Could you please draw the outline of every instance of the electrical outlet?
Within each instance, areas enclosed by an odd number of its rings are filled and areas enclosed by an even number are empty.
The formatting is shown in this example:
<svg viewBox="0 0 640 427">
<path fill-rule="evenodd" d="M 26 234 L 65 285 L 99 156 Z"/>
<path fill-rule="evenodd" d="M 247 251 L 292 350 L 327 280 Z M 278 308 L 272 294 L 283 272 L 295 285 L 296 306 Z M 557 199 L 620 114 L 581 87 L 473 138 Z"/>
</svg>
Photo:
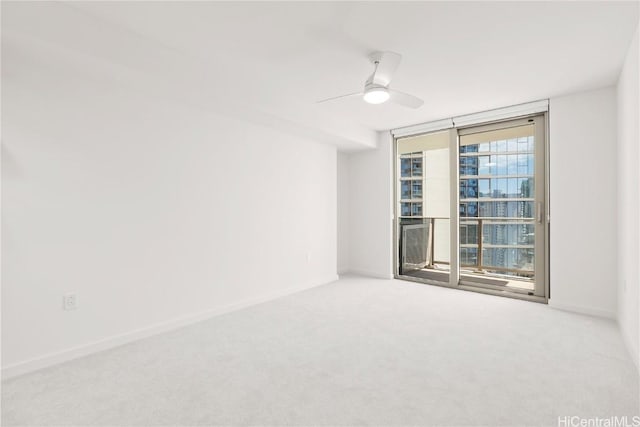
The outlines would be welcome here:
<svg viewBox="0 0 640 427">
<path fill-rule="evenodd" d="M 76 310 L 77 308 L 78 303 L 77 296 L 75 293 L 68 293 L 63 296 L 63 309 L 66 310 Z"/>
</svg>

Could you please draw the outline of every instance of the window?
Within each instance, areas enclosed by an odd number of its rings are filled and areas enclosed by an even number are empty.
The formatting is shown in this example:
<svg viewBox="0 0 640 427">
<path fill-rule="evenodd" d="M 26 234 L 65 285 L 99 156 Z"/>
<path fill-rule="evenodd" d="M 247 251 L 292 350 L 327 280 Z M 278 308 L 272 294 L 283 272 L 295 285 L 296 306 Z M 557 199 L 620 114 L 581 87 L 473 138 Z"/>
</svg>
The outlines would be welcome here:
<svg viewBox="0 0 640 427">
<path fill-rule="evenodd" d="M 470 286 L 544 297 L 544 263 L 546 226 L 535 211 L 545 199 L 544 192 L 537 192 L 536 188 L 544 184 L 544 137 L 544 116 L 533 116 L 529 118 L 498 121 L 494 123 L 401 138 L 396 140 L 398 180 L 397 188 L 399 216 L 397 216 L 398 236 L 407 236 L 419 233 L 429 233 L 416 240 L 400 242 L 401 251 L 411 249 L 411 254 L 420 253 L 421 264 L 403 262 L 399 269 L 400 274 L 440 282 L 445 281 L 448 286 Z M 458 170 L 450 175 L 449 166 L 457 163 Z M 455 218 L 458 224 L 455 229 L 451 229 L 451 218 Z M 454 245 L 450 239 L 458 239 Z"/>
</svg>

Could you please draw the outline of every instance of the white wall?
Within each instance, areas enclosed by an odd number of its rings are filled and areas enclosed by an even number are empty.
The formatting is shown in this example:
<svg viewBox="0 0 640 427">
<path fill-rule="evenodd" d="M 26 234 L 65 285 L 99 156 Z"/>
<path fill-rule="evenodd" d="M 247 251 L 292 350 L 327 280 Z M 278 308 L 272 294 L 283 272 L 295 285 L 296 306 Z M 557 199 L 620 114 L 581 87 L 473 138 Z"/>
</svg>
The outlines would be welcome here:
<svg viewBox="0 0 640 427">
<path fill-rule="evenodd" d="M 450 152 L 449 148 L 443 148 L 425 151 L 424 180 L 423 200 L 425 200 L 423 207 L 424 216 L 436 218 L 450 218 Z M 434 223 L 434 260 L 446 262 L 450 262 L 450 220 L 436 220 Z M 448 143 L 449 136 L 449 132 L 445 132 Z"/>
<path fill-rule="evenodd" d="M 348 176 L 349 155 L 344 152 L 337 152 L 337 210 L 338 214 L 337 219 L 337 268 L 338 274 L 342 274 L 348 272 L 349 268 L 349 238 L 348 234 L 349 226 L 349 199 Z"/>
<path fill-rule="evenodd" d="M 105 345 L 82 347 L 112 337 L 117 343 L 178 319 L 185 320 L 336 279 L 336 147 L 318 144 L 269 129 L 146 96 L 121 85 L 117 75 L 92 76 L 73 64 L 52 63 L 56 58 L 31 57 L 27 51 L 5 50 L 3 54 L 2 128 L 2 360 L 4 373 L 14 374 Z M 80 307 L 75 311 L 62 311 L 62 295 L 76 291 Z"/>
<path fill-rule="evenodd" d="M 618 242 L 617 247 L 618 255 L 618 285 L 617 318 L 624 338 L 636 364 L 640 369 L 639 340 L 639 329 L 640 317 L 639 308 L 640 254 L 639 250 L 640 234 L 639 184 L 640 176 L 638 169 L 640 162 L 640 138 L 638 124 L 640 120 L 639 99 L 639 38 L 637 31 L 629 49 L 617 88 L 618 130 Z"/>
<path fill-rule="evenodd" d="M 614 87 L 610 87 L 551 99 L 549 116 L 550 136 L 550 305 L 614 318 L 617 304 L 616 192 L 616 93 Z"/>
<path fill-rule="evenodd" d="M 378 145 L 376 149 L 353 153 L 349 154 L 348 173 L 348 191 L 349 197 L 348 212 L 349 272 L 384 278 L 393 278 L 392 249 L 392 141 L 389 132 L 380 132 L 378 136 Z"/>
</svg>

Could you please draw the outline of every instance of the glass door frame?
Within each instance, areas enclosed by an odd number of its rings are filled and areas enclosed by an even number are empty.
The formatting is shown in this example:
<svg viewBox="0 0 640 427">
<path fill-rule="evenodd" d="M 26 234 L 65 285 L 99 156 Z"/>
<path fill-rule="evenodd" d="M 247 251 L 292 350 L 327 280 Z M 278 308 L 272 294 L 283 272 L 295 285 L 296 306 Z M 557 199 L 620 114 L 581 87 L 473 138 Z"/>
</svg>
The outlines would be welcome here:
<svg viewBox="0 0 640 427">
<path fill-rule="evenodd" d="M 550 295 L 549 270 L 549 231 L 550 227 L 549 204 L 549 155 L 548 113 L 542 112 L 480 123 L 442 129 L 393 138 L 393 218 L 394 278 L 409 281 L 514 298 L 544 303 L 548 303 Z M 535 152 L 535 171 L 536 183 L 535 188 L 536 230 L 535 257 L 536 261 L 535 270 L 536 283 L 534 294 L 514 292 L 507 289 L 503 290 L 487 287 L 461 280 L 460 273 L 460 246 L 459 235 L 460 227 L 459 198 L 459 158 L 460 134 L 469 134 L 524 125 L 534 123 L 536 147 Z M 449 131 L 450 217 L 450 267 L 448 283 L 404 275 L 400 275 L 400 217 L 399 206 L 400 178 L 400 157 L 398 153 L 398 140 L 411 137 L 435 133 Z"/>
</svg>

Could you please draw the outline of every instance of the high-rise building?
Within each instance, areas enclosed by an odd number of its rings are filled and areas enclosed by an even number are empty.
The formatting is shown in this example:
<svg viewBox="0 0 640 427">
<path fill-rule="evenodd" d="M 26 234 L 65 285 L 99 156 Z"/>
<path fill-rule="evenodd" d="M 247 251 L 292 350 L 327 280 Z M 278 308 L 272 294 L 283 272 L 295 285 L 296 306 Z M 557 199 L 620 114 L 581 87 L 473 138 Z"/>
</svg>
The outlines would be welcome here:
<svg viewBox="0 0 640 427">
<path fill-rule="evenodd" d="M 421 218 L 423 215 L 423 199 L 424 177 L 423 169 L 424 161 L 424 152 L 418 152 L 414 153 L 402 154 L 400 158 L 400 217 L 410 217 Z"/>
<path fill-rule="evenodd" d="M 496 141 L 491 141 L 461 146 L 459 167 L 460 179 L 460 224 L 467 237 L 470 230 L 479 233 L 473 242 L 461 240 L 462 264 L 476 269 L 503 274 L 525 276 L 532 270 L 533 261 L 534 175 L 534 143 L 533 136 Z"/>
</svg>

